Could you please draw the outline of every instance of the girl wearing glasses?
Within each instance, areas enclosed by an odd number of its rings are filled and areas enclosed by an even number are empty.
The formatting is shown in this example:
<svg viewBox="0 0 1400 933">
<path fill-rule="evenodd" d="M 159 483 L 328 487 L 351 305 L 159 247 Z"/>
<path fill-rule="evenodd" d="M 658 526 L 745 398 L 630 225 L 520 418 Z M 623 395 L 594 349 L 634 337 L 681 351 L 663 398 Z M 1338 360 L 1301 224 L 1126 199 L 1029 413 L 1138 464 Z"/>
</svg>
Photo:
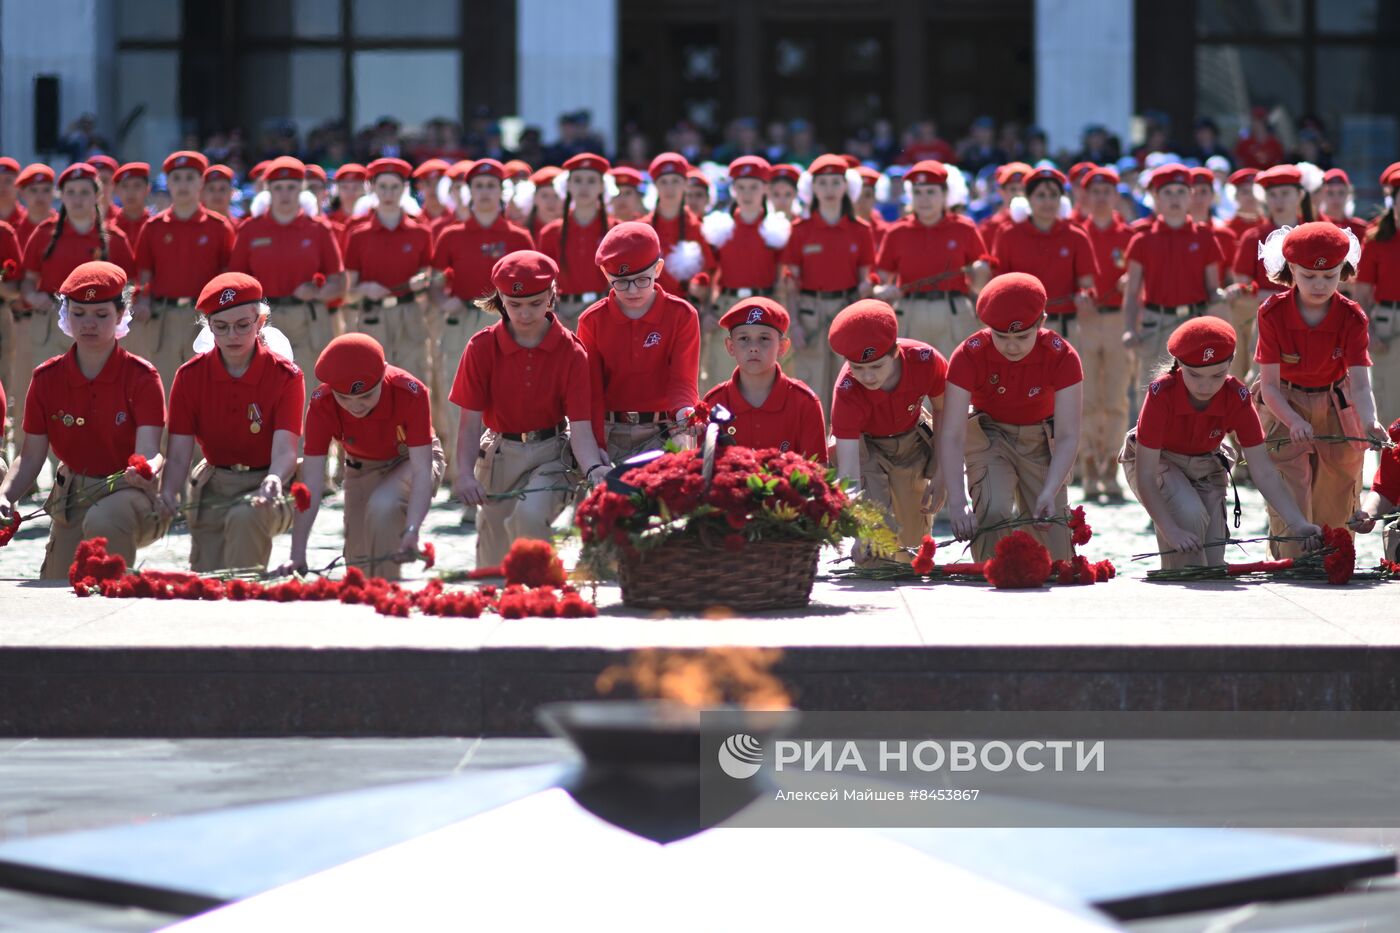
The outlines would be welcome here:
<svg viewBox="0 0 1400 933">
<path fill-rule="evenodd" d="M 289 483 L 297 468 L 297 442 L 301 434 L 305 384 L 286 337 L 268 325 L 270 313 L 260 282 L 243 273 L 226 273 L 209 280 L 195 302 L 207 328 L 195 344 L 198 354 L 178 368 L 171 391 L 168 452 L 161 493 L 163 509 L 173 516 L 197 441 L 204 456 L 191 477 L 192 494 L 187 512 L 192 543 L 191 570 L 201 573 L 227 569 L 266 568 L 274 537 L 291 529 L 294 509 L 284 501 L 284 483 Z"/>
</svg>

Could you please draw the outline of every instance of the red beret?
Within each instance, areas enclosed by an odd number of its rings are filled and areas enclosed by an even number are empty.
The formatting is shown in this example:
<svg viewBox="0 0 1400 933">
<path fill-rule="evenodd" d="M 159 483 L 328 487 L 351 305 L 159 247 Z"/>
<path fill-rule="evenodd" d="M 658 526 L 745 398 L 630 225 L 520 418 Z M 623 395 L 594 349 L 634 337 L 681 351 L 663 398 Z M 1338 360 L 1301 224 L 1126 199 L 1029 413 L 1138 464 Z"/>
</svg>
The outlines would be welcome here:
<svg viewBox="0 0 1400 933">
<path fill-rule="evenodd" d="M 839 174 L 844 175 L 848 168 L 846 161 L 842 156 L 833 154 L 825 154 L 820 156 L 811 163 L 808 170 L 810 175 L 814 177 L 825 174 Z"/>
<path fill-rule="evenodd" d="M 619 187 L 628 186 L 640 189 L 644 182 L 641 172 L 636 169 L 624 166 L 612 169 L 609 173 Z"/>
<path fill-rule="evenodd" d="M 692 166 L 687 170 L 686 175 L 687 182 L 691 182 L 696 183 L 708 188 L 709 184 L 709 179 L 705 172 L 699 168 Z"/>
<path fill-rule="evenodd" d="M 369 163 L 366 170 L 368 177 L 372 180 L 382 174 L 394 174 L 406 181 L 411 177 L 413 172 L 412 167 L 407 161 L 397 158 L 378 158 Z"/>
<path fill-rule="evenodd" d="M 1288 186 L 1302 187 L 1302 177 L 1301 172 L 1295 165 L 1279 165 L 1260 172 L 1256 177 L 1255 182 L 1266 190 L 1273 187 Z"/>
<path fill-rule="evenodd" d="M 69 181 L 86 179 L 96 183 L 98 179 L 97 171 L 91 164 L 84 162 L 77 162 L 67 166 L 59 176 L 57 183 L 60 188 Z"/>
<path fill-rule="evenodd" d="M 20 170 L 20 166 L 17 160 L 10 157 L 0 157 L 0 172 L 7 172 L 13 174 L 18 174 Z"/>
<path fill-rule="evenodd" d="M 468 181 L 479 176 L 491 176 L 503 181 L 506 175 L 503 164 L 497 160 L 488 158 L 475 161 L 472 166 L 468 169 L 463 177 Z"/>
<path fill-rule="evenodd" d="M 167 156 L 162 165 L 162 170 L 167 174 L 177 169 L 184 168 L 194 169 L 202 176 L 209 166 L 207 158 L 201 153 L 193 151 L 183 150 L 174 152 Z"/>
<path fill-rule="evenodd" d="M 262 179 L 269 183 L 282 180 L 304 180 L 306 172 L 305 164 L 300 160 L 290 156 L 280 156 L 267 163 Z"/>
<path fill-rule="evenodd" d="M 852 362 L 867 363 L 886 355 L 896 344 L 898 327 L 897 316 L 889 304 L 875 299 L 862 299 L 846 307 L 835 316 L 829 328 L 828 341 L 833 351 Z"/>
<path fill-rule="evenodd" d="M 1074 164 L 1070 169 L 1067 176 L 1071 184 L 1078 183 L 1081 178 L 1096 167 L 1095 163 L 1088 161 L 1082 161 Z"/>
<path fill-rule="evenodd" d="M 796 184 L 801 177 L 802 171 L 800 167 L 789 163 L 773 165 L 771 180 L 785 180 L 790 182 Z"/>
<path fill-rule="evenodd" d="M 58 293 L 73 301 L 89 304 L 118 300 L 128 281 L 126 272 L 119 266 L 105 261 L 91 261 L 83 263 L 72 270 L 62 284 Z"/>
<path fill-rule="evenodd" d="M 633 221 L 615 225 L 605 234 L 598 247 L 594 262 L 610 275 L 623 276 L 639 273 L 655 263 L 660 256 L 660 243 L 657 233 L 649 224 Z"/>
<path fill-rule="evenodd" d="M 755 178 L 765 182 L 769 181 L 772 176 L 773 170 L 769 162 L 760 156 L 747 155 L 737 158 L 729 164 L 727 172 L 730 179 L 735 179 L 748 177 Z"/>
<path fill-rule="evenodd" d="M 1168 340 L 1168 352 L 1184 366 L 1199 367 L 1217 364 L 1225 361 L 1235 355 L 1236 337 L 1233 327 L 1226 321 L 1220 318 L 1206 316 L 1191 319 L 1176 329 Z"/>
<path fill-rule="evenodd" d="M 345 395 L 361 395 L 371 390 L 383 377 L 385 370 L 385 360 L 383 348 L 375 339 L 363 333 L 351 333 L 334 338 L 321 352 L 313 369 L 318 380 L 329 385 L 333 391 Z"/>
<path fill-rule="evenodd" d="M 1006 333 L 1017 333 L 1032 327 L 1044 313 L 1047 299 L 1045 288 L 1038 278 L 1027 273 L 1011 272 L 994 277 L 979 294 L 976 306 L 976 313 L 981 322 L 995 331 Z"/>
<path fill-rule="evenodd" d="M 101 154 L 97 154 L 88 157 L 85 161 L 96 169 L 114 172 L 118 169 L 119 163 L 115 158 L 109 155 Z"/>
<path fill-rule="evenodd" d="M 1148 186 L 1150 191 L 1157 191 L 1168 185 L 1177 184 L 1189 186 L 1192 182 L 1190 169 L 1179 163 L 1169 162 L 1161 165 L 1152 171 Z"/>
<path fill-rule="evenodd" d="M 1096 182 L 1105 182 L 1115 187 L 1122 181 L 1116 169 L 1112 167 L 1100 167 L 1096 166 L 1084 174 L 1080 180 L 1080 187 L 1086 190 Z"/>
<path fill-rule="evenodd" d="M 848 169 L 857 169 L 861 166 L 861 162 L 859 158 L 849 153 L 840 154 L 839 156 L 844 160 Z"/>
<path fill-rule="evenodd" d="M 1323 173 L 1322 180 L 1324 185 L 1327 184 L 1337 183 L 1350 187 L 1351 183 L 1348 175 L 1343 169 L 1337 168 L 1332 168 Z"/>
<path fill-rule="evenodd" d="M 1238 187 L 1251 184 L 1256 180 L 1259 173 L 1258 169 L 1251 167 L 1245 167 L 1237 170 L 1231 174 L 1227 178 L 1228 183 Z"/>
<path fill-rule="evenodd" d="M 113 182 L 119 182 L 129 176 L 134 176 L 149 180 L 150 172 L 150 167 L 148 163 L 142 162 L 134 162 L 121 165 L 114 174 L 113 178 Z"/>
<path fill-rule="evenodd" d="M 335 172 L 333 178 L 335 182 L 346 181 L 365 181 L 368 176 L 367 169 L 362 165 L 358 163 L 347 163 L 340 166 Z"/>
<path fill-rule="evenodd" d="M 196 302 L 196 308 L 205 315 L 209 315 L 236 307 L 261 301 L 264 293 L 260 282 L 255 278 L 244 273 L 228 272 L 219 275 L 210 280 L 203 288 Z"/>
<path fill-rule="evenodd" d="M 1190 184 L 1193 186 L 1203 184 L 1213 186 L 1215 179 L 1214 173 L 1211 169 L 1204 167 L 1194 167 L 1189 170 Z"/>
<path fill-rule="evenodd" d="M 547 291 L 556 279 L 559 270 L 555 261 L 547 255 L 534 250 L 518 250 L 504 256 L 495 263 L 491 271 L 491 282 L 501 295 L 513 297 L 527 297 Z"/>
<path fill-rule="evenodd" d="M 738 326 L 760 324 L 774 328 L 781 334 L 786 334 L 790 323 L 790 317 L 787 311 L 777 302 L 769 298 L 760 296 L 741 300 L 724 313 L 719 322 L 721 329 L 730 330 Z"/>
<path fill-rule="evenodd" d="M 995 178 L 997 186 L 1002 186 L 1022 180 L 1026 175 L 1032 171 L 1031 166 L 1023 162 L 1009 162 L 996 169 Z"/>
<path fill-rule="evenodd" d="M 459 181 L 464 178 L 474 164 L 474 160 L 467 160 L 463 159 L 456 162 L 451 165 L 446 173 L 447 178 L 454 181 Z"/>
<path fill-rule="evenodd" d="M 247 176 L 250 180 L 256 181 L 261 179 L 265 174 L 271 162 L 270 160 L 265 160 L 257 163 L 248 171 Z"/>
<path fill-rule="evenodd" d="M 1400 162 L 1393 162 L 1381 173 L 1380 180 L 1381 185 L 1388 187 L 1393 186 L 1400 177 Z"/>
<path fill-rule="evenodd" d="M 1024 184 L 1028 190 L 1037 183 L 1045 181 L 1051 181 L 1058 185 L 1062 191 L 1067 188 L 1068 182 L 1065 175 L 1057 169 L 1049 166 L 1031 170 L 1024 178 Z"/>
<path fill-rule="evenodd" d="M 214 164 L 205 170 L 203 177 L 206 182 L 213 178 L 221 178 L 230 183 L 234 181 L 234 174 L 231 168 L 222 164 Z"/>
<path fill-rule="evenodd" d="M 528 180 L 534 184 L 538 188 L 549 184 L 562 172 L 561 168 L 554 166 L 544 166 L 532 173 Z"/>
<path fill-rule="evenodd" d="M 948 177 L 948 169 L 944 163 L 934 160 L 923 160 L 914 164 L 904 176 L 904 180 L 914 185 L 930 184 L 939 185 L 946 185 Z"/>
<path fill-rule="evenodd" d="M 431 158 L 424 161 L 413 170 L 412 175 L 414 179 L 430 178 L 446 174 L 452 165 L 442 158 Z"/>
<path fill-rule="evenodd" d="M 24 188 L 30 185 L 43 182 L 52 183 L 54 179 L 54 171 L 48 166 L 41 163 L 32 163 L 24 168 L 20 173 L 16 181 L 17 187 Z"/>
<path fill-rule="evenodd" d="M 504 168 L 508 178 L 517 179 L 521 179 L 528 178 L 532 171 L 532 167 L 525 161 L 518 159 L 513 159 L 505 163 Z"/>
<path fill-rule="evenodd" d="M 666 174 L 679 174 L 684 175 L 690 166 L 685 157 L 676 152 L 663 152 L 655 157 L 650 164 L 648 173 L 653 179 L 657 179 Z"/>
<path fill-rule="evenodd" d="M 878 182 L 881 176 L 880 172 L 872 168 L 861 165 L 857 165 L 856 170 L 862 180 L 863 184 L 873 186 Z"/>
<path fill-rule="evenodd" d="M 1342 229 L 1329 221 L 1302 223 L 1288 232 L 1284 239 L 1282 250 L 1285 260 L 1310 269 L 1329 269 L 1341 265 L 1347 256 L 1351 242 Z"/>
<path fill-rule="evenodd" d="M 607 173 L 611 167 L 607 159 L 593 153 L 580 153 L 570 158 L 564 162 L 562 168 L 567 171 L 589 170 L 601 173 Z"/>
<path fill-rule="evenodd" d="M 312 163 L 306 166 L 306 175 L 308 179 L 314 178 L 323 183 L 328 182 L 328 176 L 326 170 L 319 164 Z"/>
</svg>

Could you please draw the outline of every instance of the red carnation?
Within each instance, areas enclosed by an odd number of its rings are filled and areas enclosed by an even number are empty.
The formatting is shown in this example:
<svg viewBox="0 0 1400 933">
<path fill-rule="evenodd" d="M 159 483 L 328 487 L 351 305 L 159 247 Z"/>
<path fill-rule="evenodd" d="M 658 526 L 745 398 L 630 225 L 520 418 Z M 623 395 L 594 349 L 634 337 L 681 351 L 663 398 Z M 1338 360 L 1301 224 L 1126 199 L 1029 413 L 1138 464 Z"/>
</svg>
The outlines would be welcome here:
<svg viewBox="0 0 1400 933">
<path fill-rule="evenodd" d="M 89 578 L 99 582 L 106 580 L 118 580 L 126 573 L 125 559 L 119 555 L 108 555 L 107 550 L 107 538 L 97 537 L 80 542 L 75 553 L 75 559 L 70 568 L 69 576 L 70 584 L 76 584 L 80 579 Z"/>
<path fill-rule="evenodd" d="M 880 279 L 879 274 L 873 271 L 867 274 L 867 281 L 872 285 L 880 285 Z"/>
<path fill-rule="evenodd" d="M 934 557 L 936 550 L 936 543 L 930 536 L 925 535 L 911 565 L 914 572 L 922 576 L 932 573 L 934 566 Z"/>
<path fill-rule="evenodd" d="M 563 586 L 566 580 L 565 571 L 550 542 L 530 539 L 516 539 L 502 564 L 507 583 L 529 586 Z"/>
<path fill-rule="evenodd" d="M 1072 534 L 1072 542 L 1075 547 L 1086 545 L 1092 537 L 1092 527 L 1087 523 L 1084 508 L 1080 506 L 1071 510 L 1068 526 Z"/>
<path fill-rule="evenodd" d="M 1226 565 L 1227 576 L 1239 576 L 1254 573 L 1279 571 L 1292 568 L 1294 564 L 1293 558 L 1275 561 L 1261 561 L 1249 563 L 1231 564 Z"/>
<path fill-rule="evenodd" d="M 971 562 L 969 563 L 954 563 L 943 565 L 937 568 L 942 573 L 948 575 L 965 575 L 985 577 L 988 562 Z"/>
<path fill-rule="evenodd" d="M 323 287 L 326 283 L 326 276 L 319 272 L 313 275 L 312 280 L 312 284 L 318 289 Z"/>
<path fill-rule="evenodd" d="M 134 469 L 138 475 L 147 480 L 153 479 L 154 473 L 146 457 L 139 454 L 132 454 L 127 461 L 128 468 Z"/>
<path fill-rule="evenodd" d="M 291 485 L 289 491 L 294 503 L 295 508 L 297 512 L 305 512 L 310 508 L 311 502 L 311 495 L 309 489 L 304 483 L 296 482 Z"/>
<path fill-rule="evenodd" d="M 423 561 L 425 570 L 430 569 L 435 565 L 436 559 L 436 555 L 435 546 L 430 542 L 423 542 L 419 548 L 419 554 Z"/>
<path fill-rule="evenodd" d="M 1323 533 L 1324 548 L 1329 551 L 1323 560 L 1323 567 L 1329 584 L 1338 585 L 1347 583 L 1354 574 L 1356 557 L 1353 538 L 1345 527 L 1335 528 L 1324 526 Z"/>
<path fill-rule="evenodd" d="M 995 588 L 1033 588 L 1042 586 L 1050 574 L 1051 562 L 1048 551 L 1043 545 L 1025 531 L 1014 531 L 996 543 L 995 556 L 986 563 L 986 578 Z"/>
<path fill-rule="evenodd" d="M 444 284 L 450 287 L 453 283 L 455 276 L 454 270 L 450 267 L 442 270 L 442 273 Z"/>
<path fill-rule="evenodd" d="M 0 267 L 0 280 L 13 278 L 18 270 L 18 265 L 14 259 L 6 259 Z"/>
<path fill-rule="evenodd" d="M 703 401 L 698 401 L 686 421 L 687 426 L 692 427 L 704 425 L 708 423 L 711 412 L 711 406 Z"/>
<path fill-rule="evenodd" d="M 12 520 L 9 524 L 0 525 L 0 547 L 4 547 L 15 537 L 23 519 L 17 510 L 12 513 Z"/>
</svg>

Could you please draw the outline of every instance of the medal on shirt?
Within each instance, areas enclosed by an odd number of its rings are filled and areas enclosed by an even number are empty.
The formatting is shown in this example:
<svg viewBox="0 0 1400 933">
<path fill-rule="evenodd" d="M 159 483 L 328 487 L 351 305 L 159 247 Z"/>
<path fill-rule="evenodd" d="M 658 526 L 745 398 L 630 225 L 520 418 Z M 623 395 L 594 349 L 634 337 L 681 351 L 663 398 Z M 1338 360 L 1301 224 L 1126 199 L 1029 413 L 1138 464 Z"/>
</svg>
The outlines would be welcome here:
<svg viewBox="0 0 1400 933">
<path fill-rule="evenodd" d="M 409 449 L 406 443 L 406 433 L 403 426 L 396 426 L 396 430 L 397 448 L 399 455 L 403 456 L 408 454 Z"/>
<path fill-rule="evenodd" d="M 250 403 L 247 411 L 249 422 L 249 431 L 254 434 L 260 433 L 262 429 L 262 416 L 259 408 L 256 403 Z"/>
</svg>

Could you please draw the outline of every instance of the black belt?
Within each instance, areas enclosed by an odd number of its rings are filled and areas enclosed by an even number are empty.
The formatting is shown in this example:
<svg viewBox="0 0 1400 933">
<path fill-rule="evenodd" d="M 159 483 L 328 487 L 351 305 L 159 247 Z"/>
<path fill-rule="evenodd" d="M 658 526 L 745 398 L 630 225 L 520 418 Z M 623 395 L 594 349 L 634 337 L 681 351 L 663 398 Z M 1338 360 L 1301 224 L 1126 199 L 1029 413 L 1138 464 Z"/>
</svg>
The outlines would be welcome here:
<svg viewBox="0 0 1400 933">
<path fill-rule="evenodd" d="M 448 317 L 446 320 L 446 324 L 450 326 L 455 326 L 460 323 L 460 319 L 456 317 Z"/>
<path fill-rule="evenodd" d="M 752 297 L 771 297 L 773 293 L 772 288 L 744 288 L 740 289 L 721 289 L 720 296 L 731 296 L 739 300 L 743 300 Z"/>
<path fill-rule="evenodd" d="M 1340 381 L 1324 386 L 1305 386 L 1294 383 L 1287 380 L 1280 380 L 1282 385 L 1301 392 L 1309 394 L 1318 394 L 1328 392 L 1341 387 Z"/>
<path fill-rule="evenodd" d="M 516 442 L 533 442 L 547 440 L 563 434 L 567 429 L 567 421 L 561 421 L 553 427 L 534 431 L 519 433 L 502 432 L 498 435 L 501 439 Z"/>
<path fill-rule="evenodd" d="M 283 296 L 285 297 L 267 298 L 264 299 L 270 308 L 288 308 L 298 306 L 303 306 L 307 308 L 313 321 L 317 319 L 317 313 L 314 304 L 309 301 L 304 301 L 293 296 Z"/>
<path fill-rule="evenodd" d="M 850 289 L 834 291 L 827 291 L 805 290 L 800 291 L 801 296 L 813 297 L 818 299 L 847 298 L 855 293 L 857 289 Z"/>
<path fill-rule="evenodd" d="M 930 290 L 926 291 L 916 291 L 908 293 L 907 297 L 917 299 L 924 299 L 933 300 L 965 296 L 965 292 L 949 290 Z"/>
<path fill-rule="evenodd" d="M 192 297 L 152 297 L 151 320 L 158 320 L 160 316 L 155 306 L 161 306 L 168 309 L 187 309 L 195 307 L 196 299 Z"/>
<path fill-rule="evenodd" d="M 215 469 L 225 470 L 239 473 L 265 471 L 270 470 L 270 465 L 254 466 L 250 466 L 238 464 L 232 465 L 215 465 Z"/>
<path fill-rule="evenodd" d="M 1393 311 L 1400 310 L 1400 302 L 1377 302 L 1375 307 Z M 1391 323 L 1391 319 L 1389 316 L 1373 315 L 1373 320 L 1378 323 L 1387 325 Z"/>
<path fill-rule="evenodd" d="M 401 304 L 414 303 L 414 297 L 411 293 L 403 295 L 390 295 L 380 299 L 370 299 L 366 298 L 362 300 L 362 308 L 387 309 L 394 308 Z"/>
<path fill-rule="evenodd" d="M 645 424 L 666 422 L 672 420 L 669 412 L 647 411 L 640 412 L 618 411 L 608 411 L 606 415 L 607 420 L 612 422 L 634 424 Z"/>
<path fill-rule="evenodd" d="M 1194 304 L 1186 304 L 1174 306 L 1167 306 L 1156 304 L 1146 304 L 1143 309 L 1161 315 L 1177 316 L 1183 308 L 1187 310 L 1187 314 L 1192 317 L 1197 316 L 1204 312 L 1207 306 L 1205 302 Z"/>
<path fill-rule="evenodd" d="M 1115 307 L 1107 306 L 1098 306 L 1097 309 L 1100 314 L 1108 314 L 1122 311 L 1122 306 Z"/>
</svg>

